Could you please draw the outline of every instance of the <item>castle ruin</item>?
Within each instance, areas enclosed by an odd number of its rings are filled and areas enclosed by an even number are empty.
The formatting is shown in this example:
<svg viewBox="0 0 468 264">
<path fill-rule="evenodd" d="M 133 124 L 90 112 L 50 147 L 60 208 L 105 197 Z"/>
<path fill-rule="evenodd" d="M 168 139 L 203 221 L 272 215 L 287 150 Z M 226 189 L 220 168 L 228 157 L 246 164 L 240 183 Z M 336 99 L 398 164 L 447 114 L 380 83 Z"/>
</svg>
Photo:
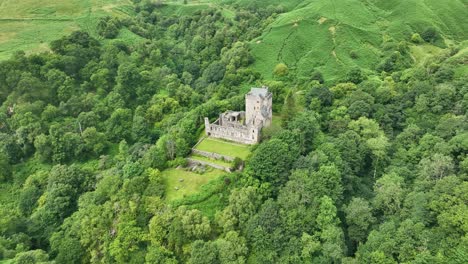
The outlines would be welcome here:
<svg viewBox="0 0 468 264">
<path fill-rule="evenodd" d="M 251 88 L 250 92 L 245 95 L 245 111 L 227 111 L 221 114 L 215 122 L 210 123 L 208 118 L 205 116 L 205 132 L 207 136 L 229 140 L 245 144 L 255 144 L 259 142 L 261 129 L 264 127 L 270 126 L 272 121 L 272 94 L 266 86 L 261 88 Z"/>
</svg>

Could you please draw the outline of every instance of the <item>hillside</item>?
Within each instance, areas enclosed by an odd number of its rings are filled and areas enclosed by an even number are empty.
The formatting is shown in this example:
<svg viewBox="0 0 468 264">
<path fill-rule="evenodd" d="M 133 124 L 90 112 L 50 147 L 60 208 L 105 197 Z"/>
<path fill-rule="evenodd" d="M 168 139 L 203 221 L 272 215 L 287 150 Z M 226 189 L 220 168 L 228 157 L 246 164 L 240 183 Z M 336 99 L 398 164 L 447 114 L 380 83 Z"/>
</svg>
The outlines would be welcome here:
<svg viewBox="0 0 468 264">
<path fill-rule="evenodd" d="M 412 33 L 421 32 L 430 26 L 435 27 L 444 39 L 438 45 L 449 45 L 467 38 L 468 10 L 463 0 L 456 0 L 445 3 L 434 0 L 389 1 L 379 0 L 355 0 L 349 1 L 337 0 L 329 1 L 294 1 L 268 1 L 268 7 L 282 6 L 285 12 L 279 15 L 251 44 L 256 61 L 254 68 L 268 78 L 272 77 L 272 66 L 283 61 L 301 77 L 307 78 L 313 71 L 317 70 L 323 73 L 326 79 L 336 79 L 342 76 L 343 70 L 349 67 L 356 66 L 366 69 L 372 69 L 380 62 L 382 40 L 391 38 L 396 41 L 409 40 Z M 5 59 L 18 50 L 24 50 L 31 53 L 49 50 L 48 43 L 57 38 L 78 29 L 85 30 L 97 38 L 96 29 L 99 18 L 110 15 L 123 17 L 134 16 L 131 0 L 79 1 L 74 0 L 65 2 L 52 0 L 30 1 L 23 1 L 19 4 L 10 0 L 1 0 L 0 9 L 0 22 L 2 26 L 0 33 L 0 59 Z M 189 5 L 183 5 L 178 1 L 165 1 L 168 5 L 165 9 L 168 14 L 183 15 L 210 7 L 223 6 L 228 15 L 233 16 L 232 5 L 238 5 L 247 8 L 266 8 L 265 3 L 261 1 L 227 0 L 205 0 L 203 1 L 190 1 Z M 132 33 L 125 29 L 118 38 L 125 40 L 137 37 Z"/>
<path fill-rule="evenodd" d="M 69 0 L 65 1 L 57 0 L 23 0 L 19 1 L 9 0 L 0 0 L 0 60 L 4 60 L 8 58 L 16 51 L 23 50 L 29 53 L 35 53 L 49 50 L 48 44 L 52 41 L 77 30 L 84 30 L 96 36 L 96 26 L 100 18 L 109 15 L 114 16 L 125 17 L 134 14 L 130 0 Z"/>
<path fill-rule="evenodd" d="M 256 61 L 254 67 L 266 77 L 271 79 L 274 65 L 282 62 L 297 73 L 298 78 L 307 78 L 315 70 L 322 72 L 326 79 L 339 79 L 347 69 L 354 66 L 366 69 L 373 69 L 381 61 L 382 51 L 382 42 L 391 39 L 397 42 L 402 41 L 409 41 L 413 33 L 420 33 L 429 27 L 435 27 L 442 37 L 441 41 L 435 44 L 445 46 L 465 40 L 468 35 L 468 9 L 462 1 L 457 0 L 448 2 L 419 0 L 403 1 L 371 0 L 364 1 L 358 0 L 335 0 L 331 1 L 305 1 L 297 5 L 287 5 L 293 9 L 280 15 L 265 29 L 261 36 L 254 40 L 251 44 Z"/>
<path fill-rule="evenodd" d="M 441 1 L 429 0 L 289 0 L 150 0 L 22 1 L 0 0 L 0 157 L 0 264 L 113 263 L 186 264 L 431 263 L 466 263 L 468 252 L 468 47 L 466 0 Z M 259 129 L 250 125 L 263 121 L 258 115 L 251 124 L 224 122 L 224 137 L 215 139 L 219 126 L 205 127 L 206 118 L 213 122 L 228 110 L 239 111 L 252 108 L 264 117 L 272 115 L 272 124 Z M 252 120 L 247 115 L 230 113 L 237 120 Z M 258 97 L 245 103 L 248 90 Z M 246 139 L 252 137 L 256 144 L 244 145 Z"/>
</svg>

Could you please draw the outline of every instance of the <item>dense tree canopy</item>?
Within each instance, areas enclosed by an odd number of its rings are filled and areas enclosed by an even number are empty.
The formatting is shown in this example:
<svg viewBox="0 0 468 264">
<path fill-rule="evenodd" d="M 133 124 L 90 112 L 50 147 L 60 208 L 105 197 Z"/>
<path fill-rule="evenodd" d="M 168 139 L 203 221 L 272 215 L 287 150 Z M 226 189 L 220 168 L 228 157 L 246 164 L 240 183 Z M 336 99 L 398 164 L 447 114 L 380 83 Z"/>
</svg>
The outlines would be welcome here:
<svg viewBox="0 0 468 264">
<path fill-rule="evenodd" d="M 272 5 L 260 10 L 255 4 L 230 6 L 228 11 L 214 4 L 200 10 L 173 14 L 163 1 L 134 0 L 134 18 L 105 17 L 98 22 L 96 36 L 79 31 L 52 42 L 49 52 L 27 55 L 22 51 L 0 63 L 0 258 L 16 263 L 208 263 L 231 264 L 258 263 L 465 263 L 468 256 L 468 182 L 468 158 L 466 44 L 455 43 L 452 47 L 436 51 L 417 62 L 411 52 L 422 50 L 421 41 L 434 44 L 443 37 L 435 28 L 429 27 L 415 36 L 415 32 L 405 32 L 414 44 L 385 37 L 382 44 L 381 62 L 368 71 L 355 66 L 347 70 L 344 79 L 332 81 L 323 78 L 319 67 L 310 69 L 310 79 L 296 78 L 295 66 L 279 61 L 271 67 L 271 80 L 253 70 L 254 59 L 249 48 L 285 7 Z M 168 184 L 162 173 L 169 168 L 183 167 L 203 128 L 203 117 L 214 118 L 227 109 L 242 109 L 246 87 L 269 85 L 273 95 L 274 125 L 263 131 L 263 141 L 252 148 L 243 171 L 224 175 L 197 189 L 198 193 L 171 202 L 167 200 Z M 134 34 L 142 41 L 126 42 L 116 38 L 123 29 Z"/>
</svg>

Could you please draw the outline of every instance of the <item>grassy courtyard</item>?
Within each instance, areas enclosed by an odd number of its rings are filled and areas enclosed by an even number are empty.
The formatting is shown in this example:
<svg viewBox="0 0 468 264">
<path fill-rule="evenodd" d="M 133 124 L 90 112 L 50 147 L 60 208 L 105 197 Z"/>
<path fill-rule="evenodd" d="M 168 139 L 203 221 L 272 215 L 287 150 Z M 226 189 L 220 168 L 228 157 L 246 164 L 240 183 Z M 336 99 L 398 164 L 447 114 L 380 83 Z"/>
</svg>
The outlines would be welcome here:
<svg viewBox="0 0 468 264">
<path fill-rule="evenodd" d="M 166 190 L 166 201 L 172 201 L 180 199 L 192 194 L 194 194 L 200 191 L 201 186 L 207 183 L 212 180 L 217 178 L 226 172 L 214 169 L 211 169 L 203 174 L 198 174 L 193 172 L 187 171 L 180 169 L 169 169 L 162 172 L 162 175 L 166 182 L 167 189 Z M 181 178 L 184 181 L 180 181 Z"/>
<path fill-rule="evenodd" d="M 249 156 L 250 152 L 250 146 L 248 145 L 240 144 L 226 141 L 221 139 L 210 138 L 206 138 L 196 146 L 196 149 L 203 151 L 218 153 L 219 154 L 234 157 L 238 157 L 244 160 Z"/>
</svg>

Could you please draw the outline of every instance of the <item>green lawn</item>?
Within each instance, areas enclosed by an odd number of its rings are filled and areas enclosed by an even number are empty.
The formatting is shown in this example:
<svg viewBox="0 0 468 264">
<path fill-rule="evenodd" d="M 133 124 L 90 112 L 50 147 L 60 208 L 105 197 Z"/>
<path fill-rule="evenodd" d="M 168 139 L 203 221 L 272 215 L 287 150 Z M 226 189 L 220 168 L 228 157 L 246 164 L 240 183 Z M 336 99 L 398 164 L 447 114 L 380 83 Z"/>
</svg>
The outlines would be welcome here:
<svg viewBox="0 0 468 264">
<path fill-rule="evenodd" d="M 204 151 L 212 152 L 217 153 L 223 155 L 234 157 L 238 157 L 244 160 L 249 156 L 250 152 L 250 146 L 248 145 L 225 141 L 226 140 L 211 138 L 206 138 L 196 146 L 196 149 Z"/>
<path fill-rule="evenodd" d="M 198 174 L 193 172 L 187 171 L 180 169 L 169 169 L 162 172 L 162 175 L 166 182 L 166 201 L 172 201 L 180 199 L 192 194 L 194 194 L 200 191 L 201 186 L 207 183 L 211 180 L 215 179 L 224 174 L 226 172 L 218 170 L 209 168 L 209 171 L 203 174 Z M 180 179 L 184 179 L 181 183 Z"/>
</svg>

